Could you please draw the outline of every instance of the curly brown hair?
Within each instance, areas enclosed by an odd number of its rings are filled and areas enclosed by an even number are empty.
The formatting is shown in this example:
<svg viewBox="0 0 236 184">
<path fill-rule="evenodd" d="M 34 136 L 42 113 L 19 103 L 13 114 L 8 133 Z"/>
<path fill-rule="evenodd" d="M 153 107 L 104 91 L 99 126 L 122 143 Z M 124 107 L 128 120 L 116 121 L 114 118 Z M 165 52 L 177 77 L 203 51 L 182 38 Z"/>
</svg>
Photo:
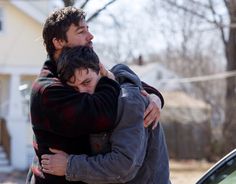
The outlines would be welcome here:
<svg viewBox="0 0 236 184">
<path fill-rule="evenodd" d="M 76 68 L 77 69 L 90 69 L 97 73 L 98 75 L 99 71 L 99 59 L 97 55 L 92 48 L 85 46 L 76 46 L 71 48 L 67 47 L 63 48 L 62 52 L 57 62 L 57 70 L 59 78 L 61 82 L 65 83 L 69 81 L 72 76 L 74 76 Z"/>
<path fill-rule="evenodd" d="M 49 57 L 52 59 L 55 51 L 55 48 L 53 42 L 53 38 L 60 39 L 67 41 L 67 38 L 66 33 L 71 25 L 73 24 L 77 26 L 78 26 L 81 21 L 85 20 L 85 12 L 81 9 L 79 9 L 75 7 L 69 6 L 70 7 L 65 7 L 55 11 L 50 15 L 48 16 L 43 27 L 43 31 L 42 34 L 45 47 Z"/>
</svg>

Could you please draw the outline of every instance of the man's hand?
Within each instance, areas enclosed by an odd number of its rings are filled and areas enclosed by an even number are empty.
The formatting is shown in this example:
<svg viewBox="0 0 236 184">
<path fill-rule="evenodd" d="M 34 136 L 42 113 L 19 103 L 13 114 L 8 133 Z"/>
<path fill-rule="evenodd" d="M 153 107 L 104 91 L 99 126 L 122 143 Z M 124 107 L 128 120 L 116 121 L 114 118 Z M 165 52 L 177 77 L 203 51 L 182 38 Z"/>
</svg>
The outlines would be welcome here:
<svg viewBox="0 0 236 184">
<path fill-rule="evenodd" d="M 66 173 L 67 164 L 69 155 L 66 153 L 62 151 L 50 148 L 50 151 L 56 154 L 45 154 L 41 156 L 42 161 L 41 159 L 42 170 L 45 174 L 46 173 L 58 176 L 64 176 Z"/>
<path fill-rule="evenodd" d="M 115 77 L 113 73 L 106 69 L 102 63 L 99 63 L 100 70 L 100 74 L 101 76 L 105 76 L 113 80 L 115 80 Z"/>
<path fill-rule="evenodd" d="M 149 104 L 146 110 L 145 109 L 144 118 L 144 126 L 147 127 L 152 124 L 152 129 L 155 129 L 158 124 L 160 117 L 161 102 L 158 96 L 151 94 L 150 96 L 146 91 L 142 90 L 142 93 L 144 96 L 148 96 L 149 100 Z"/>
</svg>

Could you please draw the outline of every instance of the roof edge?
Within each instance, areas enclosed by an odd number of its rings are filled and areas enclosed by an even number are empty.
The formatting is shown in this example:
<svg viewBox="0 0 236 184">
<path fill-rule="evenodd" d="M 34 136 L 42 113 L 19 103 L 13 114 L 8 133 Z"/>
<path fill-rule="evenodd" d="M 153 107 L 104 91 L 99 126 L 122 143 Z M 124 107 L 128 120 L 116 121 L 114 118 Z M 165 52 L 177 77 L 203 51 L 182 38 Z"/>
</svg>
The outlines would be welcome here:
<svg viewBox="0 0 236 184">
<path fill-rule="evenodd" d="M 46 17 L 46 15 L 45 15 L 37 9 L 25 1 L 14 0 L 10 0 L 9 2 L 16 7 L 28 15 L 41 24 L 43 24 Z"/>
</svg>

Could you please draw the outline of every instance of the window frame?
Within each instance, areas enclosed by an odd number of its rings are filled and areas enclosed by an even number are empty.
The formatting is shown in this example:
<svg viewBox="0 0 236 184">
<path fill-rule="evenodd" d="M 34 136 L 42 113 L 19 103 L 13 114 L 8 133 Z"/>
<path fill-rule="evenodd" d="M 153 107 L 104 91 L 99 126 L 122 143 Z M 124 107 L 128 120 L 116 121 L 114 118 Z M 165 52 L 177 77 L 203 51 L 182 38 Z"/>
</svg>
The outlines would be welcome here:
<svg viewBox="0 0 236 184">
<path fill-rule="evenodd" d="M 195 184 L 211 184 L 218 183 L 224 180 L 226 181 L 230 181 L 231 178 L 235 179 L 236 173 L 236 149 L 235 149 L 232 151 L 224 157 L 208 170 L 203 177 Z"/>
<path fill-rule="evenodd" d="M 4 19 L 5 15 L 4 17 L 5 12 L 4 14 L 4 9 L 1 5 L 0 7 L 0 34 L 4 33 L 5 29 L 5 20 L 4 22 L 5 18 Z"/>
</svg>

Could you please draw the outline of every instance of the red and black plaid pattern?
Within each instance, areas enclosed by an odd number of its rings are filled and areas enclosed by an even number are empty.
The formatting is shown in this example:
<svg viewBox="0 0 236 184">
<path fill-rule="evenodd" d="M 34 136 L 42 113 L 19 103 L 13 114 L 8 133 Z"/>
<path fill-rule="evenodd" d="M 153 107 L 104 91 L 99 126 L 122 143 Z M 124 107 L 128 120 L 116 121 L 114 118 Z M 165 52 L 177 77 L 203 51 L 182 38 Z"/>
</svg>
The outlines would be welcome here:
<svg viewBox="0 0 236 184">
<path fill-rule="evenodd" d="M 115 126 L 117 111 L 117 104 L 120 91 L 120 87 L 118 83 L 105 77 L 101 78 L 98 83 L 94 94 L 92 95 L 85 93 L 80 93 L 76 91 L 71 87 L 61 83 L 57 78 L 56 63 L 53 61 L 46 61 L 40 74 L 33 84 L 32 87 L 30 106 L 32 126 L 35 136 L 38 149 L 35 149 L 40 161 L 40 156 L 46 153 L 50 153 L 49 147 L 60 149 L 70 154 L 90 154 L 89 141 L 89 133 L 97 133 L 111 130 Z M 66 179 L 60 177 L 50 176 L 45 174 L 46 179 L 51 182 L 55 181 L 57 183 L 64 183 Z"/>
</svg>

